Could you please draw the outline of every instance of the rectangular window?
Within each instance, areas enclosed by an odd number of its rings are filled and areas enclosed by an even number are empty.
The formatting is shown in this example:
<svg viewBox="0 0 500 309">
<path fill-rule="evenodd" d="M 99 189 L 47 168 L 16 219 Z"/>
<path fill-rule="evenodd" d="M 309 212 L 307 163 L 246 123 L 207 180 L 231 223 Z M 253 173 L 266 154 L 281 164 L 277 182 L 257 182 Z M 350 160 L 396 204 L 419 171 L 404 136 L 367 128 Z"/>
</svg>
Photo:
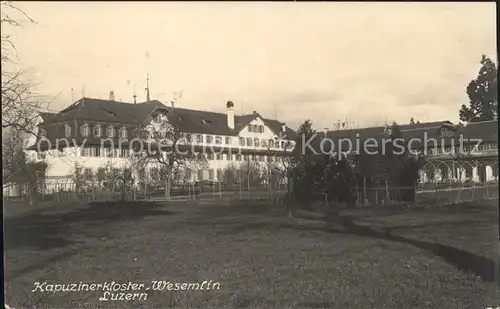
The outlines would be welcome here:
<svg viewBox="0 0 500 309">
<path fill-rule="evenodd" d="M 212 180 L 213 182 L 214 178 L 214 171 L 213 169 L 209 169 L 208 172 L 208 176 L 209 180 Z"/>
<path fill-rule="evenodd" d="M 112 137 L 111 138 L 115 136 L 115 131 L 114 127 L 110 126 L 112 127 L 108 127 L 108 137 Z"/>
<path fill-rule="evenodd" d="M 261 146 L 263 147 L 267 147 L 267 140 L 266 139 L 262 139 L 261 142 Z"/>
<path fill-rule="evenodd" d="M 229 137 L 225 137 L 225 143 L 226 145 L 230 145 L 231 143 L 231 138 Z"/>
<path fill-rule="evenodd" d="M 240 146 L 245 146 L 245 138 L 241 137 L 240 136 L 239 141 Z"/>
<path fill-rule="evenodd" d="M 94 136 L 99 137 L 100 137 L 102 133 L 101 131 L 101 127 L 102 126 L 98 125 L 94 127 Z"/>
<path fill-rule="evenodd" d="M 101 157 L 101 148 L 96 147 L 95 150 L 94 154 L 96 158 L 97 157 Z"/>
<path fill-rule="evenodd" d="M 242 159 L 240 154 L 236 154 L 235 156 L 235 160 L 237 161 L 241 161 L 241 159 Z"/>
<path fill-rule="evenodd" d="M 249 136 L 246 140 L 247 146 L 251 147 L 252 145 L 252 138 L 250 137 Z"/>
<path fill-rule="evenodd" d="M 216 156 L 216 160 L 222 160 L 222 155 L 221 154 L 217 154 Z"/>
<path fill-rule="evenodd" d="M 220 136 L 216 136 L 215 139 L 215 144 L 222 144 L 222 137 Z"/>
<path fill-rule="evenodd" d="M 196 135 L 196 142 L 199 143 L 203 143 L 203 135 Z"/>
<path fill-rule="evenodd" d="M 70 126 L 66 124 L 65 127 L 65 135 L 66 137 L 70 137 L 71 135 L 71 126 Z"/>
<path fill-rule="evenodd" d="M 87 137 L 89 134 L 89 126 L 86 124 L 82 126 L 81 129 L 81 135 L 85 137 Z"/>
<path fill-rule="evenodd" d="M 207 137 L 206 135 L 206 142 L 207 144 L 211 144 L 213 141 L 213 136 L 208 135 Z"/>
<path fill-rule="evenodd" d="M 248 125 L 248 132 L 252 132 L 252 125 Z"/>
<path fill-rule="evenodd" d="M 127 138 L 127 130 L 124 128 L 123 127 L 120 131 L 120 138 L 125 139 Z"/>
<path fill-rule="evenodd" d="M 260 147 L 260 139 L 259 138 L 255 138 L 254 141 L 254 146 L 256 147 Z"/>
<path fill-rule="evenodd" d="M 198 170 L 197 175 L 198 181 L 204 180 L 203 179 L 203 170 Z"/>
</svg>

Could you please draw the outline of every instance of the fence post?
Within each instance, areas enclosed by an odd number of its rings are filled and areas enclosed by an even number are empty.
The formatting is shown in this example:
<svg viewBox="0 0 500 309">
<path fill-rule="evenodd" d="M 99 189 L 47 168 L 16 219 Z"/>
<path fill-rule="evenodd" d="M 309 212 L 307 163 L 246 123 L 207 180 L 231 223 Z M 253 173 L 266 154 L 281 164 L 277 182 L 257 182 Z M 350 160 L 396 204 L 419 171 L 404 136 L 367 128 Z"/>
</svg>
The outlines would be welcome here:
<svg viewBox="0 0 500 309">
<path fill-rule="evenodd" d="M 92 201 L 95 201 L 95 180 L 93 175 L 92 178 Z"/>
<path fill-rule="evenodd" d="M 357 181 L 356 183 L 356 207 L 359 207 L 359 199 L 360 201 L 359 197 L 360 193 L 359 195 L 359 186 Z"/>
<path fill-rule="evenodd" d="M 435 188 L 436 204 L 437 205 L 439 205 L 439 192 L 438 190 L 437 179 L 435 183 L 434 182 Z"/>
<path fill-rule="evenodd" d="M 390 203 L 390 197 L 388 185 L 388 181 L 386 179 L 385 184 L 386 197 L 385 201 L 386 200 L 385 202 L 388 206 Z"/>
<path fill-rule="evenodd" d="M 488 182 L 486 180 L 485 184 L 486 192 L 486 199 L 489 199 Z"/>
<path fill-rule="evenodd" d="M 364 180 L 363 187 L 363 206 L 366 206 L 368 204 L 368 200 L 366 192 L 366 176 L 364 176 L 363 179 Z"/>
<path fill-rule="evenodd" d="M 219 186 L 219 196 L 222 201 L 222 196 L 221 185 L 221 181 L 218 182 Z"/>
<path fill-rule="evenodd" d="M 238 172 L 239 176 L 239 185 L 240 199 L 242 199 L 242 170 L 240 166 L 239 173 Z"/>
<path fill-rule="evenodd" d="M 212 198 L 215 202 L 215 185 L 212 181 Z"/>
<path fill-rule="evenodd" d="M 471 189 L 472 195 L 472 200 L 476 199 L 475 198 L 475 182 L 472 176 L 472 191 Z"/>
</svg>

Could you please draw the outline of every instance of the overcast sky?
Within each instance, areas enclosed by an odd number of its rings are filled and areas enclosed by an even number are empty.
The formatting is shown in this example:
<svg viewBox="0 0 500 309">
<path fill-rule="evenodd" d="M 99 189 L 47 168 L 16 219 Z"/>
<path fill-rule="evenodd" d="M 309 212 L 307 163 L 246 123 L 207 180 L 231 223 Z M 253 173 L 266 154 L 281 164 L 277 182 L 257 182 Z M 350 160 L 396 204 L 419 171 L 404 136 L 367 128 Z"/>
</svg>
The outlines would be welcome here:
<svg viewBox="0 0 500 309">
<path fill-rule="evenodd" d="M 81 97 L 83 84 L 86 97 L 107 99 L 112 89 L 117 100 L 133 102 L 134 86 L 140 102 L 145 100 L 146 72 L 149 72 L 152 98 L 167 102 L 175 91 L 183 90 L 183 96 L 176 106 L 224 112 L 226 100 L 234 100 L 236 113 L 257 111 L 266 117 L 273 118 L 275 105 L 278 118 L 294 127 L 306 119 L 311 119 L 317 128 L 332 127 L 332 123 L 347 117 L 363 126 L 383 123 L 385 118 L 406 124 L 412 116 L 421 121 L 447 120 L 456 121 L 461 104 L 469 102 L 464 88 L 477 74 L 482 53 L 496 59 L 496 28 L 495 3 L 303 3 L 257 2 L 251 3 L 151 2 L 29 2 L 17 4 L 39 24 L 11 30 L 20 58 L 19 63 L 34 72 L 32 78 L 39 83 L 38 91 L 55 99 L 50 109 L 60 109 L 72 103 L 71 87 L 75 101 Z"/>
</svg>

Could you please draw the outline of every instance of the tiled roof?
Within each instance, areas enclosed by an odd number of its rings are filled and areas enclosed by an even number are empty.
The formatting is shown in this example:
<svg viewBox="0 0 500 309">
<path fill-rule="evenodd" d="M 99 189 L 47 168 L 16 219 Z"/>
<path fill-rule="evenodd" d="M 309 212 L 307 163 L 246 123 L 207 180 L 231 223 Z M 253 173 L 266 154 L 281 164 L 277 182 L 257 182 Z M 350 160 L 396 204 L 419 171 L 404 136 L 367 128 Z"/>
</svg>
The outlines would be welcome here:
<svg viewBox="0 0 500 309">
<path fill-rule="evenodd" d="M 140 125 L 144 123 L 148 117 L 155 109 L 160 108 L 165 109 L 172 113 L 172 108 L 156 100 L 137 104 L 105 100 L 88 98 L 83 98 L 57 114 L 42 115 L 43 125 L 54 123 L 66 122 L 72 120 L 84 120 L 95 122 L 135 125 Z M 227 115 L 223 113 L 196 110 L 180 108 L 173 108 L 173 121 L 176 121 L 181 131 L 188 133 L 197 133 L 231 135 L 235 135 L 251 121 L 258 116 L 276 134 L 280 134 L 282 123 L 276 120 L 265 119 L 256 113 L 251 115 L 235 116 L 235 129 L 232 129 L 227 126 Z M 287 126 L 287 136 L 291 137 L 295 136 L 295 132 Z"/>
<path fill-rule="evenodd" d="M 435 139 L 438 145 L 450 146 L 452 142 L 458 145 L 460 136 L 465 140 L 474 139 L 479 139 L 483 142 L 490 143 L 498 142 L 498 121 L 489 121 L 473 123 L 466 125 L 454 125 L 449 121 L 440 121 L 438 122 L 433 122 L 403 125 L 398 125 L 402 138 L 408 141 L 413 138 L 412 147 L 417 147 L 421 146 L 423 141 L 427 140 L 428 144 L 433 143 L 432 139 Z M 369 138 L 381 141 L 388 136 L 384 134 L 386 127 L 384 126 L 344 130 L 328 131 L 327 136 L 334 144 L 335 149 L 338 149 L 340 140 L 346 139 L 350 140 L 353 147 L 356 147 L 356 139 L 359 140 L 360 145 Z M 318 134 L 316 138 L 310 144 L 318 153 L 320 150 L 321 141 L 324 140 L 324 134 Z M 451 136 L 441 136 L 440 132 L 442 128 L 448 128 L 455 133 Z M 323 148 L 326 152 L 330 147 L 330 143 L 324 143 Z M 342 149 L 346 151 L 348 147 L 348 143 L 344 141 Z"/>
</svg>

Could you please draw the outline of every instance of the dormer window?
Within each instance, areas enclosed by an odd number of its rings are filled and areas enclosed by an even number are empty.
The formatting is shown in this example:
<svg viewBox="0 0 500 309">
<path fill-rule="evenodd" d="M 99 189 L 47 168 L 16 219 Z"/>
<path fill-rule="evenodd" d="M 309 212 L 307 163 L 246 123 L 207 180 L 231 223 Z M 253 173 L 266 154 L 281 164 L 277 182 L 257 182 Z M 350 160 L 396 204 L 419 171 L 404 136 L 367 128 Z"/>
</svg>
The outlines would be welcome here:
<svg viewBox="0 0 500 309">
<path fill-rule="evenodd" d="M 222 137 L 220 136 L 216 136 L 215 139 L 215 144 L 222 144 Z"/>
<path fill-rule="evenodd" d="M 108 137 L 115 137 L 115 130 L 114 126 L 109 126 L 107 130 L 107 133 Z"/>
<path fill-rule="evenodd" d="M 262 125 L 248 125 L 248 132 L 257 133 L 264 133 L 264 126 Z"/>
<path fill-rule="evenodd" d="M 441 137 L 449 137 L 453 136 L 453 132 L 445 128 L 443 128 L 440 133 Z"/>
<path fill-rule="evenodd" d="M 96 137 L 101 137 L 102 133 L 102 126 L 100 125 L 96 125 L 93 129 L 93 135 Z"/>
<path fill-rule="evenodd" d="M 83 124 L 85 125 L 82 125 L 80 129 L 82 130 L 80 132 L 82 136 L 87 137 L 89 134 L 89 125 L 87 124 Z"/>
<path fill-rule="evenodd" d="M 126 139 L 127 137 L 127 131 L 125 127 L 122 127 L 119 132 L 119 137 L 122 139 Z"/>
<path fill-rule="evenodd" d="M 40 130 L 40 136 L 44 136 L 43 137 L 47 136 L 47 130 L 42 128 Z"/>
<path fill-rule="evenodd" d="M 203 135 L 196 135 L 196 142 L 199 143 L 203 143 Z"/>
<path fill-rule="evenodd" d="M 67 124 L 65 124 L 65 137 L 70 137 L 71 135 L 71 126 Z"/>
</svg>

